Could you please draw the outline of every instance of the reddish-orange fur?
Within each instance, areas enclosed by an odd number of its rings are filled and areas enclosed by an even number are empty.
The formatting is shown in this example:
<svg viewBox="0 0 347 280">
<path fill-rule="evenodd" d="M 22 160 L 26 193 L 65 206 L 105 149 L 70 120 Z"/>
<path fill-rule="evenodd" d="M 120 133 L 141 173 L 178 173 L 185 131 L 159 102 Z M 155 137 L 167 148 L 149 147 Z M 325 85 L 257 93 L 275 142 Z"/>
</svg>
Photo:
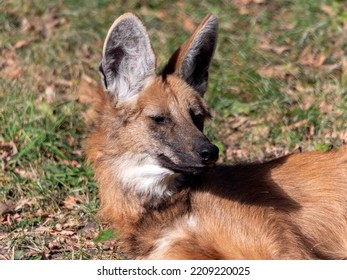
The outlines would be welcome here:
<svg viewBox="0 0 347 280">
<path fill-rule="evenodd" d="M 347 259 L 347 148 L 342 146 L 339 150 L 324 153 L 312 152 L 294 154 L 268 162 L 233 166 L 218 165 L 209 167 L 204 173 L 189 176 L 174 193 L 153 198 L 145 194 L 140 195 L 130 188 L 124 189 L 114 161 L 125 153 L 158 153 L 165 148 L 161 142 L 154 142 L 150 135 L 148 115 L 159 110 L 170 115 L 179 127 L 183 122 L 181 137 L 188 151 L 193 144 L 187 135 L 199 135 L 199 131 L 195 129 L 186 113 L 188 107 L 197 104 L 207 112 L 202 99 L 180 77 L 177 73 L 172 73 L 163 81 L 162 77 L 155 78 L 141 91 L 136 102 L 115 104 L 113 97 L 102 91 L 98 92 L 99 101 L 95 108 L 99 113 L 94 133 L 84 142 L 88 161 L 93 164 L 96 179 L 99 185 L 101 205 L 100 217 L 113 225 L 115 229 L 121 233 L 121 248 L 129 258 L 146 259 Z M 183 46 L 171 63 L 180 64 L 195 35 Z M 179 137 L 172 131 L 167 130 L 167 137 Z"/>
</svg>

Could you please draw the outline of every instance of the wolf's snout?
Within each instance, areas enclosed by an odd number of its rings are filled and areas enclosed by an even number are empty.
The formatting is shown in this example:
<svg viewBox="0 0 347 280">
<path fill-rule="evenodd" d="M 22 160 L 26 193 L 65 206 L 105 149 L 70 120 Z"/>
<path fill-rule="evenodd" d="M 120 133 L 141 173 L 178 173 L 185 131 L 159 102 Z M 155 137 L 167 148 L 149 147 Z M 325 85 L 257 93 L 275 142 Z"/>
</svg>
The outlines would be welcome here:
<svg viewBox="0 0 347 280">
<path fill-rule="evenodd" d="M 209 143 L 210 144 L 205 144 L 201 146 L 199 153 L 201 160 L 203 164 L 208 164 L 215 163 L 217 160 L 219 155 L 219 151 L 218 147 L 214 145 Z"/>
</svg>

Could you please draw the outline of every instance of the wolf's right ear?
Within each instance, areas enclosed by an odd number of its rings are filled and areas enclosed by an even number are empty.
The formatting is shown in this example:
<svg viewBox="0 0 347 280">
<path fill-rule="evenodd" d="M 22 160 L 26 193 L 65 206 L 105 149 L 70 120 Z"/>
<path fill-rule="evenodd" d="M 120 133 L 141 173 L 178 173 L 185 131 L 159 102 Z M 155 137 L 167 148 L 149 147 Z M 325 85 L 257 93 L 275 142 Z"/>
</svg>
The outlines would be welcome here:
<svg viewBox="0 0 347 280">
<path fill-rule="evenodd" d="M 138 17 L 131 13 L 126 13 L 119 17 L 113 24 L 109 30 L 104 44 L 102 61 L 101 61 L 99 69 L 103 77 L 104 86 L 107 91 L 115 96 L 118 102 L 125 101 L 139 93 L 151 77 L 155 76 L 155 56 L 151 46 L 148 34 L 144 26 Z"/>
</svg>

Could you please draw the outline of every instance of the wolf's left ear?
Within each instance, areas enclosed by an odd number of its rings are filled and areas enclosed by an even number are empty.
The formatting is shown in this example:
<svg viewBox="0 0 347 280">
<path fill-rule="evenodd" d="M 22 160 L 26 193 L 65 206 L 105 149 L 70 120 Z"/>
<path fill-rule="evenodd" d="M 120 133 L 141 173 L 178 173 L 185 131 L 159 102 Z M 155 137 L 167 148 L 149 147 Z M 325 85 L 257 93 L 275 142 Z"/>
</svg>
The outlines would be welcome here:
<svg viewBox="0 0 347 280">
<path fill-rule="evenodd" d="M 198 92 L 202 97 L 207 90 L 208 80 L 208 72 L 216 46 L 218 31 L 218 23 L 217 19 L 213 14 L 208 14 L 197 28 L 188 40 L 173 54 L 168 63 L 163 69 L 162 74 L 164 78 L 170 74 L 175 74 L 184 80 Z"/>
<path fill-rule="evenodd" d="M 100 64 L 100 71 L 103 77 L 104 86 L 108 92 L 115 96 L 116 100 L 121 102 L 125 101 L 139 93 L 149 79 L 155 76 L 155 56 L 151 46 L 148 34 L 144 26 L 138 17 L 131 13 L 126 13 L 118 18 L 113 24 L 109 30 L 104 44 L 102 60 Z"/>
</svg>

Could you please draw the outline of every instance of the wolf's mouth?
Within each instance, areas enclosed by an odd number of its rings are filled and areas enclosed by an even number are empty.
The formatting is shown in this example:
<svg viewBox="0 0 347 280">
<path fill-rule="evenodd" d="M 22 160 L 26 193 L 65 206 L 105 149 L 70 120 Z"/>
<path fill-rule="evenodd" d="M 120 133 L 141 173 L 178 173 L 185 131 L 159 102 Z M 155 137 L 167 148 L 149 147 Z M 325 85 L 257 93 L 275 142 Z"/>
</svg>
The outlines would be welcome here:
<svg viewBox="0 0 347 280">
<path fill-rule="evenodd" d="M 166 168 L 175 172 L 175 173 L 188 174 L 198 174 L 202 173 L 208 169 L 210 167 L 214 165 L 215 164 L 203 165 L 205 164 L 195 165 L 178 165 L 174 163 L 171 159 L 163 154 L 158 155 L 158 159 L 161 165 Z"/>
</svg>

